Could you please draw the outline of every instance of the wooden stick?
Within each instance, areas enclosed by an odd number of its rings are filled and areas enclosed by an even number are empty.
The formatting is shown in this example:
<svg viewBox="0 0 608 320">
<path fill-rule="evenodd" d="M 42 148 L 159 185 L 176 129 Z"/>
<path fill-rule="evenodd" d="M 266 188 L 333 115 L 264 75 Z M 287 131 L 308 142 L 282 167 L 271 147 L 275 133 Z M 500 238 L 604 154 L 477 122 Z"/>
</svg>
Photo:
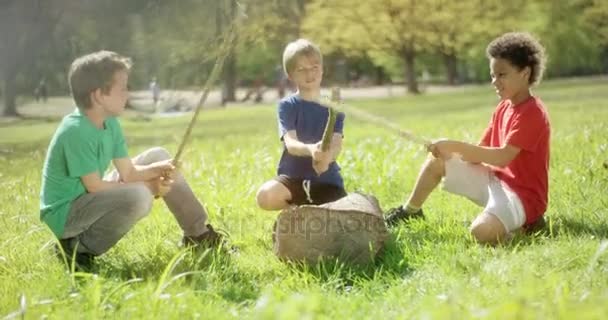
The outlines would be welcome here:
<svg viewBox="0 0 608 320">
<path fill-rule="evenodd" d="M 222 41 L 222 42 L 218 51 L 218 57 L 217 57 L 211 72 L 203 88 L 202 94 L 195 109 L 195 111 L 183 136 L 175 156 L 172 161 L 173 165 L 177 168 L 180 164 L 179 161 L 183 154 L 186 145 L 190 137 L 194 125 L 214 83 L 217 79 L 223 67 L 226 57 L 230 54 L 230 50 L 233 46 L 236 39 L 236 20 L 231 23 L 230 28 Z M 165 179 L 170 179 L 170 175 L 169 172 L 164 172 L 161 176 Z M 159 199 L 160 195 L 155 195 L 155 199 Z M 207 212 L 206 207 L 205 210 Z"/>
<path fill-rule="evenodd" d="M 327 108 L 329 112 L 328 119 L 323 135 L 322 140 L 322 144 L 321 148 L 324 152 L 329 150 L 331 143 L 334 131 L 335 124 L 337 119 L 337 111 L 331 106 Z M 332 93 L 331 100 L 334 104 L 338 104 L 340 100 L 340 89 L 337 87 L 332 88 Z"/>
<path fill-rule="evenodd" d="M 236 39 L 236 28 L 235 23 L 232 23 L 220 47 L 219 53 L 212 70 L 203 88 L 203 92 L 188 126 L 181 141 L 173 161 L 176 165 L 179 164 L 179 160 L 183 154 L 186 145 L 190 137 L 194 125 L 214 83 L 217 79 L 223 67 L 225 60 L 230 53 L 230 51 Z"/>
<path fill-rule="evenodd" d="M 345 111 L 345 113 L 354 115 L 355 117 L 374 124 L 394 132 L 398 134 L 401 137 L 409 141 L 426 146 L 430 145 L 431 141 L 424 138 L 418 136 L 414 134 L 410 131 L 402 129 L 396 124 L 382 117 L 374 115 L 356 108 L 348 106 L 343 103 L 338 104 L 333 101 L 330 102 L 331 107 L 337 109 L 341 109 Z"/>
</svg>

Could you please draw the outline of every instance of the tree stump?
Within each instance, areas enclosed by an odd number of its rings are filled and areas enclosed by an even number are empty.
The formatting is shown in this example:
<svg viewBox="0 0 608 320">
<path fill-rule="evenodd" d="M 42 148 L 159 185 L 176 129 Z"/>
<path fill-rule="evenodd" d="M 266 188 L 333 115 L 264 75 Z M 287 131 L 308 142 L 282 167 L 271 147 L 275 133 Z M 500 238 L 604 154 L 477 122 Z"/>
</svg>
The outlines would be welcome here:
<svg viewBox="0 0 608 320">
<path fill-rule="evenodd" d="M 352 193 L 347 196 L 334 202 L 317 206 L 311 205 L 293 206 L 283 210 L 279 215 L 275 223 L 273 233 L 273 251 L 281 260 L 314 263 L 327 258 L 332 259 L 337 258 L 343 261 L 355 264 L 366 264 L 372 262 L 381 251 L 388 237 L 388 233 L 381 209 L 376 198 L 372 196 L 359 193 Z"/>
</svg>

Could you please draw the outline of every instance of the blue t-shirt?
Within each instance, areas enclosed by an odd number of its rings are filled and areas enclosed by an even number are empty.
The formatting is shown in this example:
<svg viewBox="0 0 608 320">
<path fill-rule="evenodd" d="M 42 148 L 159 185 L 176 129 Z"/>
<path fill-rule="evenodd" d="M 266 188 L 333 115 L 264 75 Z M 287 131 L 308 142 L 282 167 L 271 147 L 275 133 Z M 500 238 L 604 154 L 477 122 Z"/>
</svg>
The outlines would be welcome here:
<svg viewBox="0 0 608 320">
<path fill-rule="evenodd" d="M 299 141 L 307 144 L 319 142 L 322 138 L 328 119 L 329 113 L 329 109 L 316 102 L 304 100 L 297 95 L 292 95 L 280 100 L 278 107 L 278 127 L 281 140 L 288 131 L 295 130 Z M 334 185 L 343 188 L 343 179 L 340 173 L 340 168 L 335 161 L 330 164 L 328 170 L 319 176 L 314 170 L 312 164 L 312 159 L 309 155 L 304 157 L 291 155 L 284 145 L 283 152 L 278 167 L 277 173 L 281 175 Z M 343 133 L 343 128 L 345 115 L 339 111 L 334 128 L 334 133 Z"/>
</svg>

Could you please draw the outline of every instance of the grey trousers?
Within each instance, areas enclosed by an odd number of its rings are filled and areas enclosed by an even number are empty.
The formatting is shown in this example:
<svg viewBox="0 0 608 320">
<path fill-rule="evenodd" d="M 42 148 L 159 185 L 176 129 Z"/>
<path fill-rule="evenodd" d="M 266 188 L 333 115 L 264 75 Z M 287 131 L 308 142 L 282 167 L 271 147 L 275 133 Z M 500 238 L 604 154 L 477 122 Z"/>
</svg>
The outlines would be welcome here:
<svg viewBox="0 0 608 320">
<path fill-rule="evenodd" d="M 137 183 L 128 183 L 112 189 L 93 193 L 85 193 L 73 201 L 70 209 L 62 238 L 71 240 L 69 245 L 73 247 L 78 244 L 78 252 L 83 252 L 99 255 L 106 252 L 120 240 L 134 225 L 138 221 L 150 212 L 154 198 L 150 191 L 141 181 Z M 186 236 L 197 236 L 206 231 L 207 213 L 192 191 L 182 175 L 178 173 L 170 191 L 162 198 L 174 216 Z M 171 155 L 163 148 L 156 147 L 145 151 L 137 156 L 132 160 L 135 165 L 144 165 L 164 160 L 170 159 Z M 119 173 L 115 170 L 104 177 L 105 181 L 120 181 Z"/>
</svg>

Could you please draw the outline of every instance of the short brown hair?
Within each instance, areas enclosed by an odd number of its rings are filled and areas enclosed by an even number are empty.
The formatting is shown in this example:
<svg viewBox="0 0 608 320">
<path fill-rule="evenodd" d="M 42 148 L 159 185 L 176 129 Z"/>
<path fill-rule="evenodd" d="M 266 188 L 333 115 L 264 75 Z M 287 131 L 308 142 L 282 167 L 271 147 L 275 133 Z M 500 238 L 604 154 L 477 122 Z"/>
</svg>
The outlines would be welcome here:
<svg viewBox="0 0 608 320">
<path fill-rule="evenodd" d="M 91 107 L 90 93 L 100 88 L 106 94 L 112 86 L 114 74 L 118 71 L 124 70 L 128 72 L 132 65 L 131 60 L 112 51 L 98 51 L 78 58 L 72 63 L 69 70 L 68 79 L 71 93 L 76 104 L 80 109 L 87 109 Z"/>
<path fill-rule="evenodd" d="M 301 56 L 308 56 L 312 55 L 318 57 L 322 64 L 322 57 L 321 52 L 317 45 L 306 39 L 299 39 L 289 43 L 286 47 L 283 53 L 283 67 L 284 71 L 288 76 L 293 69 L 295 65 L 296 59 Z"/>
<path fill-rule="evenodd" d="M 500 58 L 508 61 L 521 70 L 526 67 L 530 67 L 531 72 L 528 81 L 530 85 L 539 83 L 542 77 L 545 67 L 545 51 L 543 46 L 531 34 L 522 32 L 506 33 L 492 41 L 488 46 L 486 50 L 486 54 L 488 58 Z"/>
</svg>

